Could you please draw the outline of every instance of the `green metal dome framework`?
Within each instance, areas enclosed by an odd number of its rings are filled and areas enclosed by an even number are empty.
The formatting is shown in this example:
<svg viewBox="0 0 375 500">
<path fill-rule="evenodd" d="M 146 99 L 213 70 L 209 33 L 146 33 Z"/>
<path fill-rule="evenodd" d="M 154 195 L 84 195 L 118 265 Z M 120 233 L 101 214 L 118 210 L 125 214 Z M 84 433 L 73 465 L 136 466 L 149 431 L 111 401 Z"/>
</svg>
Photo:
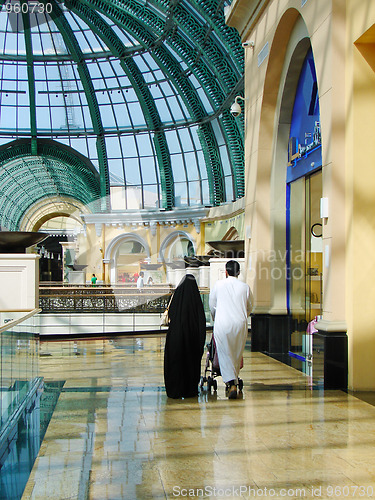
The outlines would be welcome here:
<svg viewBox="0 0 375 500">
<path fill-rule="evenodd" d="M 35 9 L 27 0 L 0 0 L 0 180 L 13 177 L 19 189 L 15 198 L 11 181 L 1 185 L 0 225 L 12 230 L 17 229 L 23 214 L 44 196 L 68 196 L 87 204 L 94 203 L 98 211 L 161 208 L 169 210 L 175 207 L 214 205 L 244 197 L 243 117 L 234 118 L 229 111 L 234 98 L 243 91 L 243 49 L 237 32 L 225 25 L 224 9 L 230 2 L 226 0 L 42 0 Z M 111 207 L 111 194 L 114 187 L 121 192 L 121 203 Z M 39 189 L 30 190 L 27 184 L 31 174 L 41 184 Z M 130 192 L 138 193 L 137 207 L 131 199 Z"/>
</svg>

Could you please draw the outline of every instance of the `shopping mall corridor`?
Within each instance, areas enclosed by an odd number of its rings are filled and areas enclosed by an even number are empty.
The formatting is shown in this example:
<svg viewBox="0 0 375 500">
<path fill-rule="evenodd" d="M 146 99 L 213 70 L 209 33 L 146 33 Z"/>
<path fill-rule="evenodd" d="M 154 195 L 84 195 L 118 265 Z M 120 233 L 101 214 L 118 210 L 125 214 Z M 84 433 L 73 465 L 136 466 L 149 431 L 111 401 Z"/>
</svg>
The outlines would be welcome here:
<svg viewBox="0 0 375 500">
<path fill-rule="evenodd" d="M 266 356 L 246 349 L 242 374 L 244 387 L 242 399 L 228 400 L 220 377 L 216 394 L 204 392 L 196 398 L 183 400 L 168 400 L 163 385 L 163 356 L 165 339 L 163 335 L 94 340 L 42 342 L 40 348 L 41 374 L 47 382 L 65 381 L 22 499 L 77 499 L 118 500 L 192 498 L 367 498 L 375 495 L 375 407 L 341 391 L 326 391 L 311 387 L 311 380 L 300 372 Z"/>
</svg>

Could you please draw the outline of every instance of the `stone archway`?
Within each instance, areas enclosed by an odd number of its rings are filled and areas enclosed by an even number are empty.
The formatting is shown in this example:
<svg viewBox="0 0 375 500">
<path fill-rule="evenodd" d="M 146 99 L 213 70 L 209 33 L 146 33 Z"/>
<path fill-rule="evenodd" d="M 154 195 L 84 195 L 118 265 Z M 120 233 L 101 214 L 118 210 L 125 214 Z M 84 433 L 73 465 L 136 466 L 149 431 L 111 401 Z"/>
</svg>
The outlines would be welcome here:
<svg viewBox="0 0 375 500">
<path fill-rule="evenodd" d="M 145 255 L 148 260 L 151 256 L 150 249 L 147 241 L 138 235 L 133 233 L 126 233 L 116 237 L 111 241 L 106 249 L 103 261 L 104 264 L 108 265 L 108 275 L 111 283 L 116 283 L 118 280 L 118 268 L 121 259 L 119 255 L 119 251 L 121 246 L 126 243 L 133 243 L 137 245 L 140 249 L 144 249 L 144 253 L 143 251 L 138 254 L 134 251 L 135 263 L 138 256 L 141 255 Z"/>
<path fill-rule="evenodd" d="M 190 242 L 192 246 L 195 255 L 196 252 L 196 244 L 194 240 L 187 232 L 181 231 L 174 231 L 169 235 L 165 238 L 160 247 L 159 254 L 159 261 L 165 263 L 166 261 L 166 252 L 171 245 L 176 242 L 180 240 L 186 240 Z"/>
</svg>

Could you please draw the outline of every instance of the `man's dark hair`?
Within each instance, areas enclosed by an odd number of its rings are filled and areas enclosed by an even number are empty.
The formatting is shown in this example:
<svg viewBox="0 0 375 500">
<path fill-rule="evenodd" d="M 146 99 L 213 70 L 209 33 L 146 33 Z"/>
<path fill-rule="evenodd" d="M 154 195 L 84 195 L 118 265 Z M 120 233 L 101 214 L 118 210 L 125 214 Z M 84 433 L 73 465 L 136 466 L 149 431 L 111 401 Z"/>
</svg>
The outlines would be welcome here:
<svg viewBox="0 0 375 500">
<path fill-rule="evenodd" d="M 228 274 L 228 275 L 237 277 L 240 273 L 240 266 L 238 262 L 234 260 L 231 260 L 226 263 L 226 270 Z"/>
</svg>

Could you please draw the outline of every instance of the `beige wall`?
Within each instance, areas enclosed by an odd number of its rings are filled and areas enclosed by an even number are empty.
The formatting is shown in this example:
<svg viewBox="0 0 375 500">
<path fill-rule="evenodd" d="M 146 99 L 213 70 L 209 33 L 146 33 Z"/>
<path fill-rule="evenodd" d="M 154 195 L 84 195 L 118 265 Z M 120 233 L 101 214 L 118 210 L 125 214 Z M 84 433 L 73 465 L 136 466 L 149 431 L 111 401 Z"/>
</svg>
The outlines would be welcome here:
<svg viewBox="0 0 375 500">
<path fill-rule="evenodd" d="M 301 1 L 266 1 L 258 3 L 242 0 L 235 0 L 228 23 L 238 28 L 243 41 L 253 40 L 256 47 L 245 49 L 245 148 L 246 184 L 245 227 L 251 226 L 251 239 L 246 241 L 246 257 L 249 263 L 247 278 L 250 282 L 262 266 L 272 266 L 267 253 L 282 248 L 284 241 L 276 234 L 284 230 L 285 218 L 283 211 L 285 180 L 278 169 L 285 168 L 285 150 L 282 146 L 284 131 L 280 112 L 285 80 L 285 74 L 293 47 L 304 34 L 310 38 L 315 61 L 318 83 L 321 119 L 323 175 L 323 197 L 329 198 L 329 216 L 323 226 L 324 284 L 323 326 L 327 331 L 347 330 L 349 342 L 349 388 L 358 390 L 375 389 L 375 267 L 373 255 L 375 247 L 375 61 L 375 3 L 371 0 L 308 0 L 302 8 Z M 276 284 L 255 278 L 254 289 L 257 312 L 282 311 L 284 305 L 283 292 Z M 269 53 L 265 61 L 258 67 L 258 54 L 268 41 Z M 253 15 L 257 6 L 259 16 Z"/>
<path fill-rule="evenodd" d="M 370 1 L 350 1 L 348 5 L 347 19 L 350 28 L 347 41 L 346 92 L 347 114 L 346 171 L 347 178 L 346 189 L 348 203 L 346 209 L 348 258 L 346 264 L 347 285 L 346 296 L 348 313 L 347 317 L 350 347 L 350 362 L 351 384 L 354 388 L 367 389 L 375 389 L 375 316 L 374 312 L 375 296 L 375 267 L 374 260 L 375 238 L 375 80 L 374 72 L 375 44 L 374 24 L 375 20 L 375 3 Z"/>
<path fill-rule="evenodd" d="M 245 159 L 246 173 L 246 197 L 245 226 L 251 226 L 251 239 L 246 242 L 247 255 L 249 263 L 247 277 L 253 287 L 255 296 L 255 312 L 286 313 L 286 294 L 285 279 L 274 280 L 272 276 L 285 276 L 286 267 L 285 252 L 285 187 L 289 125 L 283 126 L 283 119 L 281 115 L 281 100 L 285 96 L 284 88 L 290 61 L 296 46 L 301 39 L 308 36 L 308 32 L 302 19 L 296 9 L 287 8 L 287 2 L 283 2 L 285 10 L 279 18 L 274 1 L 268 4 L 271 15 L 265 14 L 247 38 L 255 41 L 255 49 L 246 49 L 245 95 L 248 99 L 246 103 Z M 268 42 L 269 53 L 266 59 L 258 67 L 258 55 Z"/>
</svg>

